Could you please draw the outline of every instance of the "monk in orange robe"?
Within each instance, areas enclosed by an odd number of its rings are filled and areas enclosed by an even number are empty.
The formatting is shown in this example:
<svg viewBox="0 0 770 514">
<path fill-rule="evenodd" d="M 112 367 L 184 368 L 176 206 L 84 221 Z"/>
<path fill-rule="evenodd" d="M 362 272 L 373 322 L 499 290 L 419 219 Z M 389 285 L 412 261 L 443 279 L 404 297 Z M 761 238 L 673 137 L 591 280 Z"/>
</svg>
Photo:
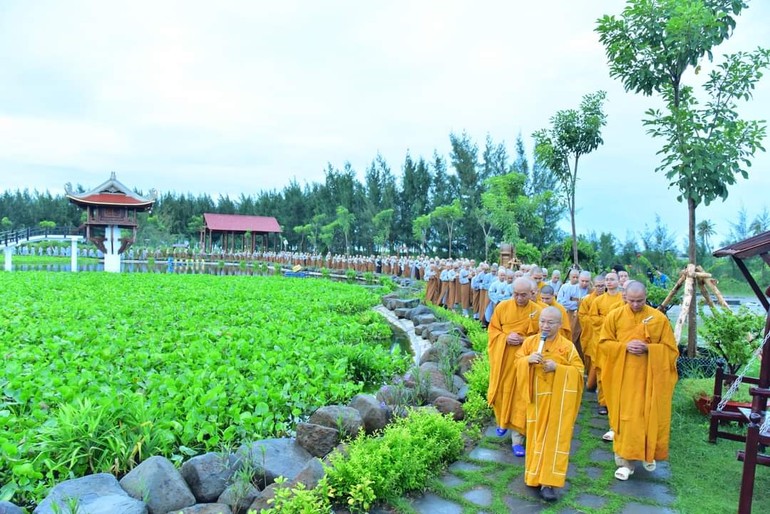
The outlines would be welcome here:
<svg viewBox="0 0 770 514">
<path fill-rule="evenodd" d="M 630 281 L 625 284 L 627 304 L 609 313 L 602 328 L 599 343 L 605 358 L 602 372 L 610 419 L 610 425 L 615 431 L 614 440 L 615 462 L 618 467 L 614 476 L 620 480 L 627 480 L 634 472 L 634 461 L 642 461 L 646 470 L 651 471 L 655 469 L 656 461 L 668 459 L 672 400 L 674 388 L 678 378 L 676 367 L 678 350 L 670 322 L 663 313 L 646 305 L 646 287 L 638 281 Z"/>
<path fill-rule="evenodd" d="M 572 330 L 570 320 L 565 308 L 555 300 L 553 287 L 549 285 L 544 285 L 540 290 L 540 303 L 543 308 L 550 306 L 557 308 L 561 314 L 561 326 L 559 331 L 560 335 L 572 341 Z"/>
<path fill-rule="evenodd" d="M 595 299 L 591 305 L 589 316 L 592 327 L 592 344 L 598 340 L 603 322 L 607 315 L 615 308 L 623 304 L 623 299 L 619 290 L 618 277 L 615 272 L 608 272 L 605 277 L 606 292 Z M 599 406 L 599 413 L 603 415 L 607 415 L 606 399 L 604 395 L 604 390 L 602 384 L 601 372 L 602 368 L 602 356 L 601 351 L 598 346 L 595 346 L 592 358 L 593 366 L 596 371 L 597 387 L 597 399 Z"/>
<path fill-rule="evenodd" d="M 524 441 L 526 405 L 514 401 L 516 352 L 526 337 L 539 333 L 538 323 L 541 308 L 530 300 L 530 280 L 525 278 L 518 278 L 513 283 L 513 298 L 499 303 L 492 314 L 488 329 L 488 352 L 490 364 L 490 373 L 487 399 L 495 414 L 499 435 L 504 435 L 507 429 L 512 429 L 512 450 L 516 456 L 524 456 Z"/>
<path fill-rule="evenodd" d="M 516 369 L 516 383 L 523 385 L 516 390 L 516 401 L 526 403 L 526 429 L 527 447 L 524 478 L 527 485 L 533 487 L 541 486 L 541 496 L 547 501 L 557 500 L 554 487 L 560 488 L 564 486 L 567 472 L 572 434 L 582 397 L 584 368 L 578 352 L 571 340 L 561 335 L 559 328 L 564 320 L 558 307 L 548 306 L 541 313 L 539 323 L 540 333 L 526 338 L 517 352 Z"/>
<path fill-rule="evenodd" d="M 579 324 L 582 328 L 580 336 L 584 364 L 588 372 L 586 387 L 589 390 L 594 390 L 596 386 L 596 371 L 593 365 L 593 361 L 595 352 L 596 341 L 594 341 L 594 335 L 592 325 L 590 321 L 590 311 L 593 301 L 599 296 L 605 292 L 605 277 L 602 273 L 595 277 L 594 281 L 593 290 L 586 296 L 579 300 L 578 314 Z"/>
</svg>

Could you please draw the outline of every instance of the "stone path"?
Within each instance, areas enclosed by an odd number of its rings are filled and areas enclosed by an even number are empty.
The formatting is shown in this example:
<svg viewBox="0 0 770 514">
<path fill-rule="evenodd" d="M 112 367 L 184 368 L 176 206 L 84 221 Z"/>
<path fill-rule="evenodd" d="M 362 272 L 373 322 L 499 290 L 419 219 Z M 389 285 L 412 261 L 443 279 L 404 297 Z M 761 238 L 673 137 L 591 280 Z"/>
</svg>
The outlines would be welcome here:
<svg viewBox="0 0 770 514">
<path fill-rule="evenodd" d="M 565 488 L 557 492 L 559 499 L 554 504 L 541 501 L 538 489 L 528 487 L 523 483 L 524 459 L 514 457 L 510 450 L 510 437 L 497 438 L 493 426 L 487 426 L 480 442 L 450 467 L 423 495 L 404 499 L 394 506 L 398 512 L 423 514 L 504 513 L 553 513 L 564 514 L 594 512 L 630 514 L 663 514 L 677 512 L 671 508 L 677 498 L 668 483 L 671 473 L 668 462 L 660 462 L 654 472 L 647 472 L 638 464 L 634 475 L 625 483 L 614 478 L 615 468 L 611 443 L 603 442 L 600 437 L 608 428 L 606 416 L 598 416 L 595 394 L 585 393 L 575 430 L 571 452 L 570 467 Z"/>
</svg>

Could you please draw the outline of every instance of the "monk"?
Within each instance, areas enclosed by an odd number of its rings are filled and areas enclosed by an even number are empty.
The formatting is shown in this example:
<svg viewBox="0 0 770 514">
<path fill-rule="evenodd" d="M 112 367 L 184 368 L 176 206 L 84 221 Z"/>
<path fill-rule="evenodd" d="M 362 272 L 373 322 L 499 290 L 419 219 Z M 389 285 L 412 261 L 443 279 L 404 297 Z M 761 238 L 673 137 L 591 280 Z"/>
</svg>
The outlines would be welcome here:
<svg viewBox="0 0 770 514">
<path fill-rule="evenodd" d="M 537 334 L 539 329 L 538 324 L 541 308 L 530 300 L 530 280 L 522 277 L 513 281 L 513 298 L 501 302 L 494 310 L 488 328 L 488 352 L 490 364 L 490 373 L 487 399 L 495 414 L 498 427 L 498 435 L 502 437 L 510 428 L 512 432 L 512 450 L 515 455 L 521 457 L 525 456 L 524 443 L 526 405 L 514 401 L 515 358 L 518 348 L 528 336 Z"/>
<path fill-rule="evenodd" d="M 587 370 L 587 376 L 586 389 L 592 391 L 596 389 L 596 371 L 593 365 L 593 360 L 595 352 L 595 344 L 593 340 L 593 332 L 590 320 L 590 309 L 593 302 L 596 298 L 605 292 L 605 278 L 604 274 L 599 274 L 594 279 L 593 290 L 579 301 L 578 317 L 582 330 L 580 337 L 584 364 Z"/>
<path fill-rule="evenodd" d="M 655 469 L 657 460 L 664 460 L 668 458 L 672 401 L 674 388 L 678 378 L 676 367 L 678 350 L 670 322 L 664 314 L 646 304 L 647 294 L 646 287 L 638 281 L 627 281 L 626 288 L 627 304 L 609 313 L 602 327 L 599 344 L 605 357 L 603 371 L 603 379 L 610 416 L 610 426 L 615 429 L 614 446 L 617 480 L 627 480 L 634 472 L 635 466 L 633 461 L 642 461 L 644 468 L 651 472 Z"/>
<path fill-rule="evenodd" d="M 561 314 L 561 320 L 560 335 L 572 341 L 572 335 L 570 321 L 566 311 L 562 305 L 555 301 L 554 296 L 554 289 L 549 283 L 540 289 L 540 303 L 543 308 L 551 306 L 557 308 Z"/>
<path fill-rule="evenodd" d="M 592 327 L 592 342 L 597 341 L 605 318 L 611 310 L 623 304 L 623 299 L 619 290 L 619 286 L 617 273 L 610 272 L 605 275 L 605 282 L 606 292 L 602 295 L 596 298 L 592 303 L 589 316 Z M 602 364 L 602 353 L 597 345 L 593 358 L 593 366 L 596 371 L 598 411 L 600 415 L 608 415 L 601 376 Z"/>
<path fill-rule="evenodd" d="M 581 300 L 590 293 L 590 284 L 591 276 L 590 272 L 586 271 L 579 272 L 578 270 L 572 269 L 569 274 L 569 282 L 562 285 L 557 295 L 557 302 L 565 308 L 568 314 L 570 322 L 573 343 L 583 359 L 583 350 L 581 346 L 581 340 L 582 326 L 578 316 L 578 312 Z"/>
<path fill-rule="evenodd" d="M 517 353 L 516 368 L 516 383 L 523 385 L 517 388 L 515 401 L 526 402 L 526 429 L 527 447 L 524 478 L 527 486 L 539 487 L 542 498 L 547 501 L 553 501 L 557 499 L 554 487 L 560 488 L 564 486 L 568 465 L 572 433 L 581 402 L 583 383 L 583 364 L 571 340 L 560 335 L 559 328 L 563 322 L 561 310 L 550 306 L 542 310 L 539 321 L 540 333 L 526 338 Z"/>
</svg>

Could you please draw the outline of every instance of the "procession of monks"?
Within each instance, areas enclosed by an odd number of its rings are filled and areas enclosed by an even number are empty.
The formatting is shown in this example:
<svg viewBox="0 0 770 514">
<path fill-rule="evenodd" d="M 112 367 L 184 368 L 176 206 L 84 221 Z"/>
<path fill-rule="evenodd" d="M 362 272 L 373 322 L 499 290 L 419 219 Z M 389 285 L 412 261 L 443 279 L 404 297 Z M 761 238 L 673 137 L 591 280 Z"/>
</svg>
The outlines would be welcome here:
<svg viewBox="0 0 770 514">
<path fill-rule="evenodd" d="M 587 271 L 570 270 L 567 281 L 562 284 L 560 272 L 554 271 L 549 280 L 545 279 L 546 270 L 532 264 L 516 270 L 463 260 L 428 263 L 423 277 L 427 282 L 426 300 L 474 318 L 487 327 L 490 367 L 488 401 L 494 412 L 500 438 L 511 432 L 511 448 L 514 455 L 525 458 L 525 484 L 540 488 L 540 495 L 546 502 L 558 499 L 557 489 L 565 485 L 572 434 L 584 390 L 596 391 L 599 413 L 608 417 L 608 430 L 601 438 L 613 444 L 617 480 L 629 480 L 639 462 L 648 471 L 654 471 L 657 461 L 667 460 L 673 391 L 677 379 L 676 362 L 678 351 L 670 323 L 666 315 L 646 304 L 646 285 L 631 279 L 623 269 L 593 276 Z"/>
</svg>

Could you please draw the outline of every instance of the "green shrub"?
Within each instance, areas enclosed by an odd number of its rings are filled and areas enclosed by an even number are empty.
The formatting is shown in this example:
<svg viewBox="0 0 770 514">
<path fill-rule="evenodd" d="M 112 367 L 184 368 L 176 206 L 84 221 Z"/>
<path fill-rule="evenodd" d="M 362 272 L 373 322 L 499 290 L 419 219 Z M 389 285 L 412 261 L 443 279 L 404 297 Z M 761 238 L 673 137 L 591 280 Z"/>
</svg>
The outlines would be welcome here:
<svg viewBox="0 0 770 514">
<path fill-rule="evenodd" d="M 349 444 L 346 456 L 335 452 L 330 458 L 331 468 L 327 470 L 327 478 L 330 486 L 351 511 L 366 512 L 373 501 L 397 497 L 406 492 L 423 489 L 428 479 L 439 471 L 442 466 L 457 459 L 463 450 L 462 425 L 432 410 L 412 410 L 407 417 L 399 419 L 387 427 L 380 438 L 369 438 L 362 435 Z"/>
<path fill-rule="evenodd" d="M 761 335 L 764 328 L 764 317 L 753 313 L 745 306 L 741 306 L 737 313 L 727 310 L 717 310 L 707 315 L 701 310 L 702 323 L 698 330 L 700 335 L 705 339 L 707 348 L 724 358 L 731 373 L 735 373 L 747 363 L 762 340 Z"/>
<path fill-rule="evenodd" d="M 489 380 L 490 365 L 488 355 L 482 352 L 474 361 L 471 368 L 465 375 L 468 386 L 468 393 L 466 401 L 464 405 L 464 410 L 467 423 L 472 426 L 477 426 L 487 421 L 493 413 L 487 402 L 487 395 Z"/>
<path fill-rule="evenodd" d="M 357 273 L 355 269 L 347 269 L 345 273 L 346 277 L 348 283 L 354 283 L 357 277 Z"/>
<path fill-rule="evenodd" d="M 322 267 L 320 271 L 322 278 L 328 279 L 329 277 L 330 279 L 330 271 L 328 268 L 324 267 Z"/>
<path fill-rule="evenodd" d="M 397 287 L 394 281 L 389 277 L 382 274 L 379 278 L 379 282 L 383 289 L 383 292 L 387 294 L 394 291 L 398 288 Z"/>
<path fill-rule="evenodd" d="M 374 284 L 374 275 L 372 272 L 366 271 L 368 272 L 363 273 L 363 279 L 365 280 L 366 284 L 370 285 Z"/>
</svg>

